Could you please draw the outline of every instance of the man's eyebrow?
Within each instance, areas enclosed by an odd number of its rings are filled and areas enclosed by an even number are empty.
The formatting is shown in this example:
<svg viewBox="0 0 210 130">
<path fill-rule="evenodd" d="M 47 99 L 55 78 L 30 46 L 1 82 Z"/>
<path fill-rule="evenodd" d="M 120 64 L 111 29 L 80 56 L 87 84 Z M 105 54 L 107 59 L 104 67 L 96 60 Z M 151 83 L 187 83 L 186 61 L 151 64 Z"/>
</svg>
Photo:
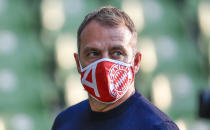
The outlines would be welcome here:
<svg viewBox="0 0 210 130">
<path fill-rule="evenodd" d="M 116 46 L 109 48 L 112 50 L 127 50 L 123 47 L 125 46 L 122 46 L 118 45 L 120 46 Z"/>
<path fill-rule="evenodd" d="M 85 47 L 84 50 L 84 52 L 91 51 L 98 51 L 100 49 L 93 47 Z"/>
</svg>

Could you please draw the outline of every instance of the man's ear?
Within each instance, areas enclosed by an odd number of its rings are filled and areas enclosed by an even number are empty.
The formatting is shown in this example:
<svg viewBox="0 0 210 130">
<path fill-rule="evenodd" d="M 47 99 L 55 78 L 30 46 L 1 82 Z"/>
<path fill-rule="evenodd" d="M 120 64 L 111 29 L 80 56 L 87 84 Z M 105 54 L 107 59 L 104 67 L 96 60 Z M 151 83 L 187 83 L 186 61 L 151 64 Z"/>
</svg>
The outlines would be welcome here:
<svg viewBox="0 0 210 130">
<path fill-rule="evenodd" d="M 77 53 L 74 53 L 74 56 L 77 67 L 78 73 L 82 73 L 81 72 L 79 61 L 79 57 Z"/>
<path fill-rule="evenodd" d="M 134 59 L 134 70 L 135 74 L 139 71 L 141 59 L 142 54 L 139 52 L 137 52 Z"/>
</svg>

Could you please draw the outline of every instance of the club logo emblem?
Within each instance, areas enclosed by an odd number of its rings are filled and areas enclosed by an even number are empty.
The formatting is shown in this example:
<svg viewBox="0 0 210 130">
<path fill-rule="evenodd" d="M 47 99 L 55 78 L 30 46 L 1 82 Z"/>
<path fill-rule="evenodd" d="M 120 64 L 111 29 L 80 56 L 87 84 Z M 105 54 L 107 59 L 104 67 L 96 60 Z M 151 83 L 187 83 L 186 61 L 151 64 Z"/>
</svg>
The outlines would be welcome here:
<svg viewBox="0 0 210 130">
<path fill-rule="evenodd" d="M 132 79 L 132 75 L 129 67 L 118 65 L 114 64 L 110 69 L 109 74 L 110 80 L 111 78 L 110 83 L 111 81 L 110 86 L 110 92 L 113 97 L 118 97 L 122 95 L 127 91 L 129 83 L 130 83 Z"/>
</svg>

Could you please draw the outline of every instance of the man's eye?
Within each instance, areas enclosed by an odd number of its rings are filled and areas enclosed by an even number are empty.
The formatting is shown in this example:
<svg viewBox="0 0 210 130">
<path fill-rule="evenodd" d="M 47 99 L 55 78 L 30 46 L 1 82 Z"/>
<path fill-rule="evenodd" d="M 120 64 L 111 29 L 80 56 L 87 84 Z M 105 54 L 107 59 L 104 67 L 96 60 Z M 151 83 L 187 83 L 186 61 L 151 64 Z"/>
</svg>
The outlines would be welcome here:
<svg viewBox="0 0 210 130">
<path fill-rule="evenodd" d="M 88 53 L 89 58 L 90 57 L 94 57 L 98 56 L 98 53 L 96 52 L 92 52 Z"/>
<path fill-rule="evenodd" d="M 121 56 L 123 54 L 119 51 L 115 51 L 114 53 L 113 51 L 113 56 Z"/>
</svg>

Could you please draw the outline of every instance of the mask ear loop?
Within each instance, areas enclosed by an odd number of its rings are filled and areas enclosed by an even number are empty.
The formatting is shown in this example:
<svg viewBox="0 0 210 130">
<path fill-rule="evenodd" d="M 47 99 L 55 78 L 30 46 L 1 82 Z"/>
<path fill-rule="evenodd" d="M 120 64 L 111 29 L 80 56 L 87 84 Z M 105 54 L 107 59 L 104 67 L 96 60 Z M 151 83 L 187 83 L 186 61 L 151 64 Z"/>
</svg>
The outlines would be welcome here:
<svg viewBox="0 0 210 130">
<path fill-rule="evenodd" d="M 131 61 L 131 66 L 133 66 L 135 61 L 135 56 L 134 56 Z"/>
<path fill-rule="evenodd" d="M 134 65 L 135 57 L 133 57 L 131 62 L 131 66 L 133 66 Z"/>
<path fill-rule="evenodd" d="M 82 68 L 79 56 L 78 59 L 80 67 L 80 71 L 83 72 L 83 66 Z"/>
</svg>

